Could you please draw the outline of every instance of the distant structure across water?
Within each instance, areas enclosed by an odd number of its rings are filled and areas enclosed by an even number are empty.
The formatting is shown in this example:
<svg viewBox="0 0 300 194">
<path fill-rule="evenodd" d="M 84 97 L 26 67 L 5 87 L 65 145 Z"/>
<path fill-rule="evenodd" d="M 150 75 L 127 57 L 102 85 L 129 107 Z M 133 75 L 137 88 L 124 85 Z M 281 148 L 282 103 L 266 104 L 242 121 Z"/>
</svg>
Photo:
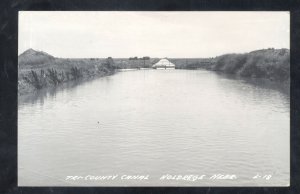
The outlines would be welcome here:
<svg viewBox="0 0 300 194">
<path fill-rule="evenodd" d="M 153 65 L 152 68 L 157 69 L 175 69 L 175 64 L 174 64 L 167 59 L 165 58 L 163 59 L 162 59 Z"/>
</svg>

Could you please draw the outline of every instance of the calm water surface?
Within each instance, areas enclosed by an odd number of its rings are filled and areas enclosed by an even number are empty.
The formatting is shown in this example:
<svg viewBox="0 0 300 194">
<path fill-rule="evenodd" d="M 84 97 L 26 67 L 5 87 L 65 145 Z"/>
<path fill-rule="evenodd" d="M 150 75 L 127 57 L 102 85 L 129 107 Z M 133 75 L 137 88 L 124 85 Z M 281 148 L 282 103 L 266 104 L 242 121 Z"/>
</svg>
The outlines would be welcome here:
<svg viewBox="0 0 300 194">
<path fill-rule="evenodd" d="M 289 182 L 289 95 L 279 90 L 275 86 L 262 83 L 258 79 L 255 83 L 245 80 L 235 79 L 204 70 L 141 70 L 137 71 L 120 72 L 112 76 L 101 78 L 72 87 L 39 94 L 25 100 L 19 99 L 18 126 L 18 177 L 19 185 L 49 186 L 96 185 L 133 185 L 140 186 L 145 185 L 220 186 L 225 185 L 229 186 L 248 185 L 287 186 Z M 93 181 L 69 181 L 64 179 L 70 175 L 150 175 L 148 180 L 139 181 L 135 180 Z M 160 182 L 159 177 L 166 174 L 175 175 L 194 175 L 235 174 L 238 180 L 198 180 L 194 182 L 170 180 Z M 264 180 L 263 175 L 272 175 L 272 179 Z M 261 178 L 252 178 L 258 174 Z"/>
</svg>

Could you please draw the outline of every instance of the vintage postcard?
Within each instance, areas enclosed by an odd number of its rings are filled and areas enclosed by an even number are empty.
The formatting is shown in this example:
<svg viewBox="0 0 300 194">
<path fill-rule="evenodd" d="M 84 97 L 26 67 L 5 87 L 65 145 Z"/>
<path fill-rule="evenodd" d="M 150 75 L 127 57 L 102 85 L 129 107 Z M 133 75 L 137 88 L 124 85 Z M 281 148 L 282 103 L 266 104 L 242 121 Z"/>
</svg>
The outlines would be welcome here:
<svg viewBox="0 0 300 194">
<path fill-rule="evenodd" d="M 290 186 L 290 12 L 257 11 L 239 12 L 195 11 L 191 12 L 179 11 L 170 12 L 99 11 L 19 11 L 18 74 L 18 186 L 138 186 L 162 187 L 167 186 L 195 187 L 244 186 Z"/>
</svg>

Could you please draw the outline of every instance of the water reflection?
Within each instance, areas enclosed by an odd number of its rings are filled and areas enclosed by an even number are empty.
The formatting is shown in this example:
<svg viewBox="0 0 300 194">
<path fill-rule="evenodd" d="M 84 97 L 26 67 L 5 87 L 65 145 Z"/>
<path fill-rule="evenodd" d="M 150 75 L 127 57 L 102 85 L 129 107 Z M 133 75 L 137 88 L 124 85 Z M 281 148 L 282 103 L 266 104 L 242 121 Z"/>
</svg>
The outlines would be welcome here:
<svg viewBox="0 0 300 194">
<path fill-rule="evenodd" d="M 19 103 L 18 122 L 19 134 L 18 132 L 19 185 L 68 185 L 69 183 L 59 181 L 69 174 L 150 174 L 153 179 L 142 183 L 133 181 L 129 182 L 116 181 L 112 182 L 78 182 L 78 185 L 88 186 L 108 185 L 112 186 L 129 185 L 147 186 L 176 185 L 195 186 L 250 185 L 286 185 L 289 181 L 289 99 L 288 95 L 257 80 L 257 85 L 253 82 L 239 79 L 202 70 L 197 71 L 179 70 L 162 71 L 156 70 L 121 72 L 113 76 L 100 78 L 88 82 L 72 84 L 65 87 L 43 93 L 28 101 Z M 239 175 L 239 180 L 234 182 L 219 181 L 183 182 L 170 181 L 161 183 L 158 177 L 163 174 L 198 174 L 235 173 Z M 270 181 L 258 180 L 253 180 L 251 174 L 256 172 L 275 175 Z M 39 172 L 46 176 L 41 177 L 34 172 Z"/>
<path fill-rule="evenodd" d="M 285 101 L 289 102 L 290 98 L 290 91 L 289 82 L 284 84 L 275 81 L 271 81 L 266 79 L 256 78 L 245 78 L 230 74 L 226 74 L 218 72 L 209 72 L 213 76 L 217 76 L 219 82 L 220 80 L 220 84 L 224 84 L 221 82 L 225 79 L 226 80 L 238 81 L 242 83 L 248 84 L 252 86 L 251 88 L 257 88 L 265 89 L 266 95 L 270 89 L 281 93 L 283 98 L 285 98 Z M 29 103 L 32 104 L 38 103 L 43 104 L 45 98 L 55 98 L 56 93 L 64 90 L 68 90 L 70 91 L 75 90 L 78 85 L 88 84 L 92 80 L 79 80 L 66 83 L 61 86 L 55 87 L 51 87 L 33 92 L 33 93 L 19 97 L 19 103 L 20 105 Z M 110 80 L 110 76 L 102 77 L 101 80 L 107 82 Z M 200 76 L 196 74 L 188 75 L 189 76 Z M 144 73 L 150 70 L 140 70 Z M 235 87 L 235 89 L 239 90 L 240 93 L 240 87 Z M 198 71 L 202 71 L 206 72 L 206 70 L 196 70 Z M 247 87 L 243 88 L 247 91 Z M 186 70 L 189 71 L 196 71 L 194 70 Z M 181 71 L 187 71 L 185 70 L 178 70 Z M 232 87 L 230 84 L 227 86 Z M 224 86 L 226 87 L 226 83 Z M 187 74 L 184 75 L 187 76 Z"/>
<path fill-rule="evenodd" d="M 287 97 L 291 96 L 290 95 L 290 82 L 288 81 L 284 83 L 283 83 L 279 81 L 271 81 L 267 79 L 261 78 L 252 78 L 242 77 L 232 74 L 226 74 L 219 72 L 213 72 L 222 78 L 234 80 L 238 80 L 244 83 L 252 85 L 254 87 L 265 89 L 269 90 L 269 89 L 281 92 L 283 94 Z"/>
<path fill-rule="evenodd" d="M 50 87 L 39 90 L 35 90 L 34 92 L 24 95 L 18 97 L 19 108 L 23 106 L 21 105 L 28 104 L 33 104 L 31 105 L 38 103 L 42 105 L 43 105 L 45 99 L 55 99 L 57 93 L 59 92 L 63 92 L 66 90 L 68 90 L 70 92 L 75 92 L 77 86 L 83 86 L 87 84 L 92 81 L 96 81 L 94 80 L 75 80 L 73 81 L 72 81 L 65 83 L 62 85 L 55 87 Z M 106 76 L 101 78 L 102 81 L 109 82 L 110 78 L 110 76 Z"/>
</svg>

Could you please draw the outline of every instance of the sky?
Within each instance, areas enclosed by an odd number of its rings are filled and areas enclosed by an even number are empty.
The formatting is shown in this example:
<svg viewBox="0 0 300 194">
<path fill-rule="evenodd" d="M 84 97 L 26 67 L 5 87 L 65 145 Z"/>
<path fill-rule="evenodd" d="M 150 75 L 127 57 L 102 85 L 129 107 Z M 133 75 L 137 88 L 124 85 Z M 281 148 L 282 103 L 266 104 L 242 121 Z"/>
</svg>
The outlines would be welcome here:
<svg viewBox="0 0 300 194">
<path fill-rule="evenodd" d="M 146 56 L 155 57 L 190 58 L 197 57 L 201 58 L 212 57 L 228 53 L 242 53 L 265 48 L 290 48 L 290 19 L 289 12 L 260 12 L 256 11 L 242 12 L 213 12 L 209 11 L 177 12 L 152 12 L 100 11 L 91 12 L 83 11 L 19 11 L 19 46 L 18 50 L 19 54 L 30 48 L 40 51 L 46 52 L 56 57 L 73 58 L 81 58 L 132 57 L 136 56 L 141 57 Z"/>
</svg>

